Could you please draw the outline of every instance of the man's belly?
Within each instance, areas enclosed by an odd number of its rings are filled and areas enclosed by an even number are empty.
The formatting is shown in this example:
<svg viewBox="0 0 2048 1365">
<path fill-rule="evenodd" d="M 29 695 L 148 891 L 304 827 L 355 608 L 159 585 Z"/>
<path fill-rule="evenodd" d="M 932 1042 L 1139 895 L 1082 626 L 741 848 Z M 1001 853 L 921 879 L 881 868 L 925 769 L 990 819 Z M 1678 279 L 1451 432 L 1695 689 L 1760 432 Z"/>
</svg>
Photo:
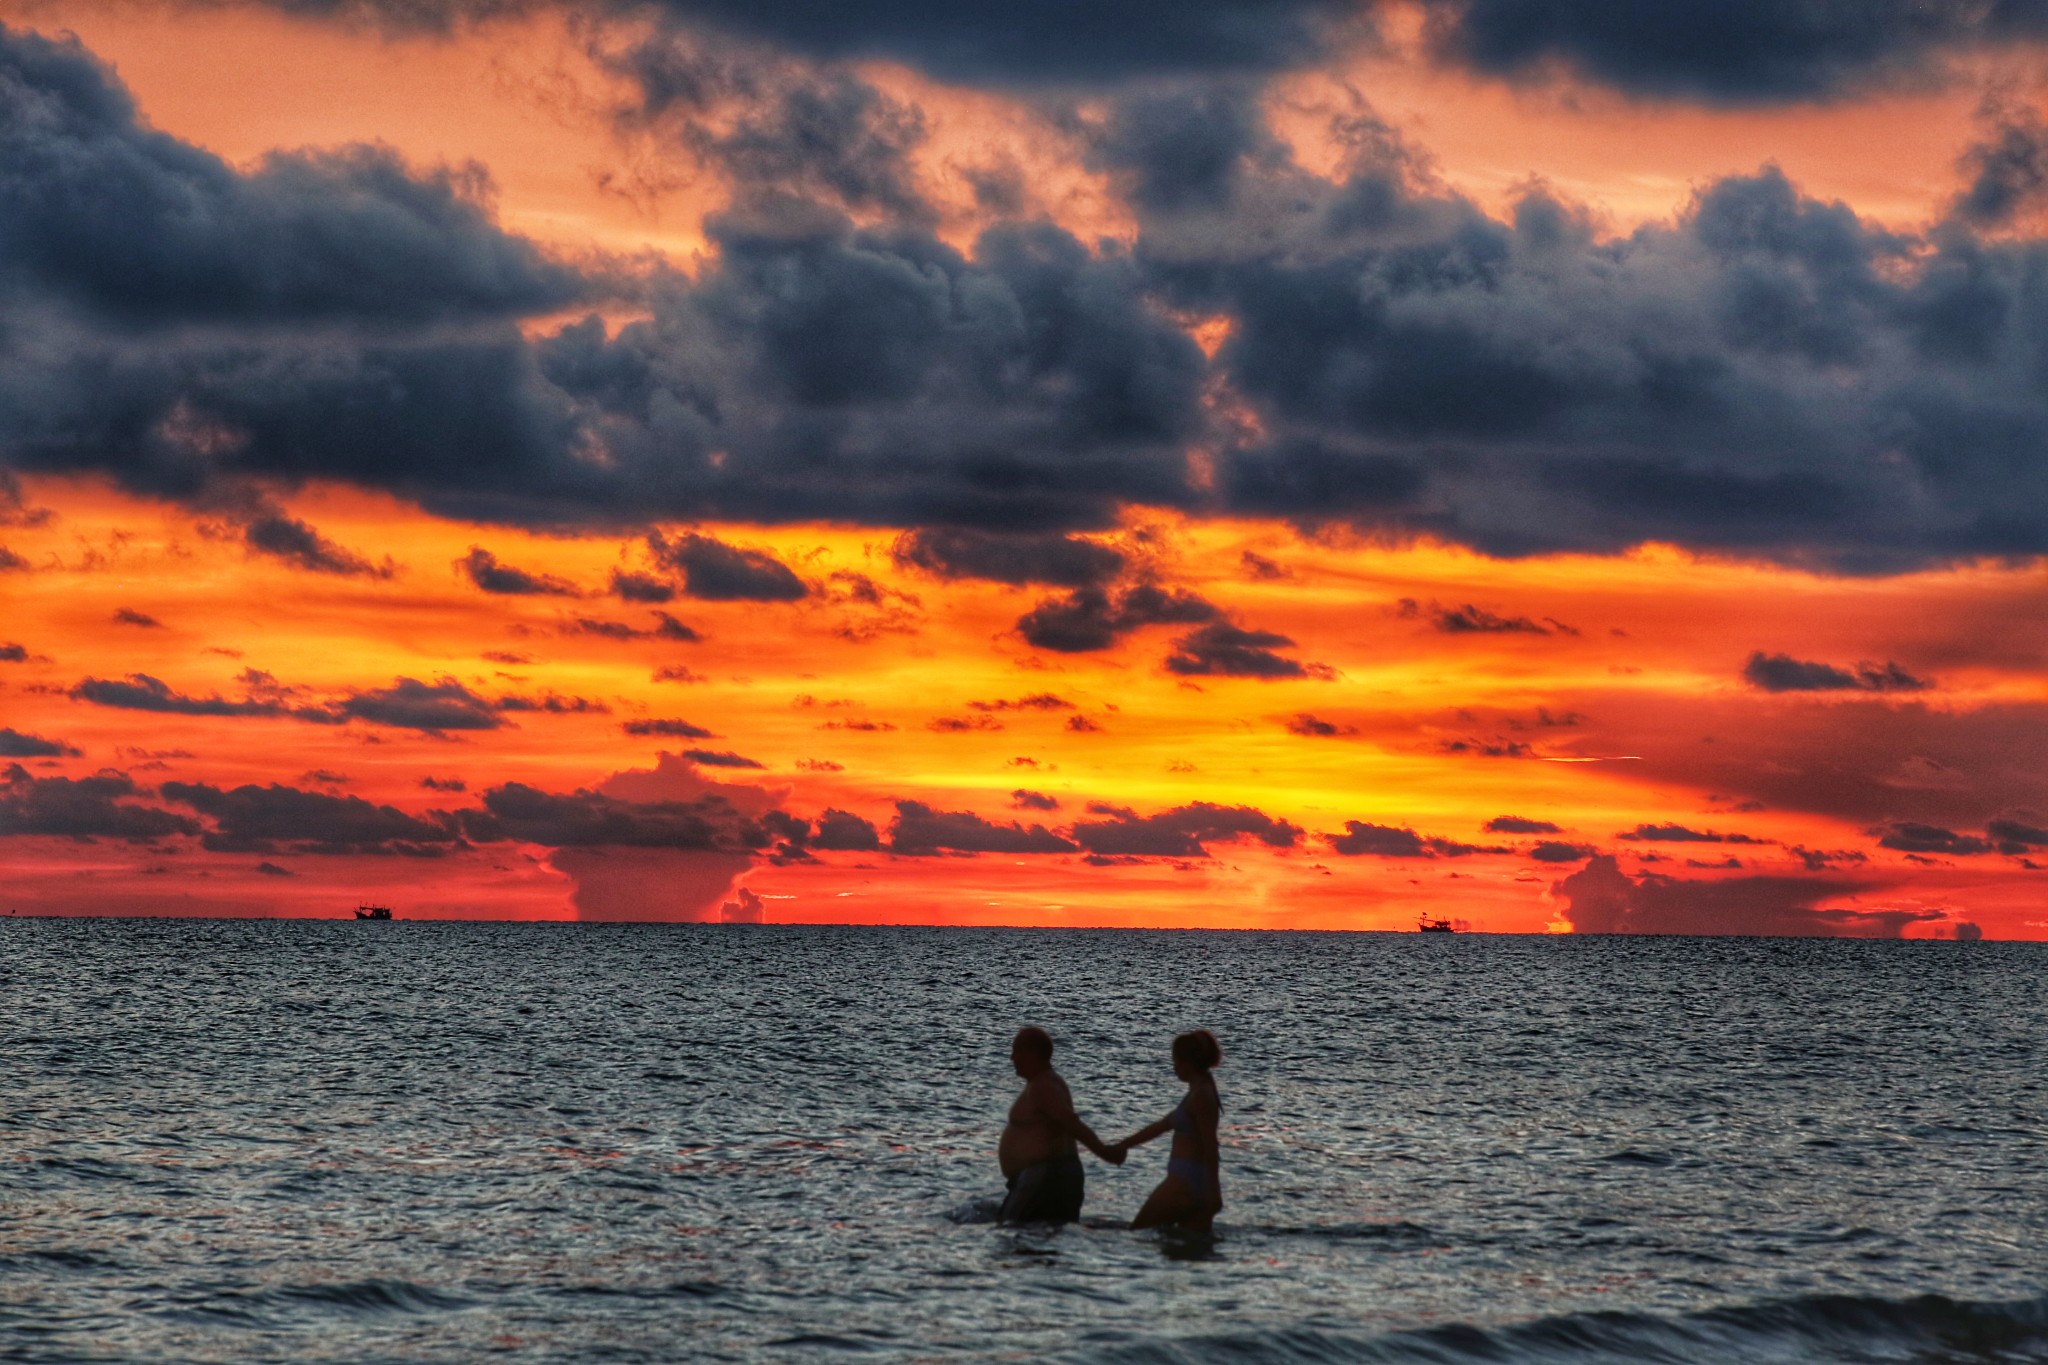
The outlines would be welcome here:
<svg viewBox="0 0 2048 1365">
<path fill-rule="evenodd" d="M 1071 1154 L 1076 1150 L 1072 1139 L 1042 1127 L 1011 1124 L 1005 1127 L 999 1141 L 998 1156 L 1001 1169 L 1006 1179 L 1028 1166 L 1062 1155 Z"/>
</svg>

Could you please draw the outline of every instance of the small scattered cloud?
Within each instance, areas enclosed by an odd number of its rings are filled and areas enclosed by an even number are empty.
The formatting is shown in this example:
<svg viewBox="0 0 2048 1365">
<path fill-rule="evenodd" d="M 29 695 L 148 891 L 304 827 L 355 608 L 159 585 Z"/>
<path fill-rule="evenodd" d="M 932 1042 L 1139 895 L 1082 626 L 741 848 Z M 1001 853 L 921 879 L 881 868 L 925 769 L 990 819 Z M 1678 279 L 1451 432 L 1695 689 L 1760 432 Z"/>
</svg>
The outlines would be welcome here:
<svg viewBox="0 0 2048 1365">
<path fill-rule="evenodd" d="M 561 578 L 542 573 L 532 573 L 500 562 L 491 552 L 473 545 L 465 556 L 455 561 L 455 567 L 482 591 L 492 594 L 514 596 L 525 595 L 576 597 L 582 594 L 573 584 Z"/>
<path fill-rule="evenodd" d="M 1711 830 L 1697 830 L 1674 823 L 1656 824 L 1640 824 L 1630 831 L 1617 834 L 1616 839 L 1633 842 L 1755 844 L 1771 842 L 1740 833 L 1727 833 Z"/>
<path fill-rule="evenodd" d="M 636 736 L 653 736 L 702 739 L 715 737 L 712 731 L 678 718 L 651 718 L 625 721 L 622 728 L 626 734 Z"/>
<path fill-rule="evenodd" d="M 1051 693 L 1037 693 L 1013 700 L 1006 699 L 990 701 L 971 700 L 966 703 L 969 708 L 984 712 L 1031 711 L 1071 711 L 1077 709 L 1074 703 Z"/>
<path fill-rule="evenodd" d="M 715 751 L 703 749 L 687 749 L 682 752 L 684 757 L 701 766 L 740 769 L 762 769 L 764 764 L 730 751 Z"/>
<path fill-rule="evenodd" d="M 1560 827 L 1551 822 L 1514 816 L 1500 816 L 1489 820 L 1484 827 L 1487 832 L 1514 834 L 1554 834 L 1562 832 Z"/>
<path fill-rule="evenodd" d="M 467 791 L 467 784 L 462 778 L 442 778 L 429 775 L 420 778 L 418 785 L 425 789 L 447 793 L 461 793 Z"/>
<path fill-rule="evenodd" d="M 1079 852 L 1079 846 L 1039 825 L 997 824 L 968 811 L 944 812 L 916 800 L 898 800 L 890 834 L 890 849 L 906 856 L 929 856 L 945 853 L 1008 853 L 1023 854 Z"/>
<path fill-rule="evenodd" d="M 1448 608 L 1433 600 L 1423 603 L 1411 598 L 1403 598 L 1395 605 L 1395 614 L 1402 619 L 1421 620 L 1437 631 L 1448 634 L 1502 634 L 1521 633 L 1541 635 L 1561 634 L 1575 636 L 1581 633 L 1578 629 L 1549 617 L 1538 620 L 1523 616 L 1504 616 L 1470 603 Z"/>
<path fill-rule="evenodd" d="M 1772 693 L 1832 691 L 1913 692 L 1929 690 L 1935 686 L 1933 680 L 1913 675 L 1891 660 L 1881 664 L 1862 662 L 1847 670 L 1821 662 L 1799 660 L 1785 654 L 1767 654 L 1759 651 L 1752 653 L 1741 672 L 1744 679 L 1757 688 Z"/>
<path fill-rule="evenodd" d="M 1999 851 L 1990 840 L 1929 824 L 1907 821 L 1895 821 L 1869 831 L 1879 836 L 1880 847 L 1913 854 L 1933 854 L 1949 856 L 1975 856 Z"/>
<path fill-rule="evenodd" d="M 1053 811 L 1060 808 L 1060 803 L 1057 798 L 1044 793 L 1028 789 L 1016 789 L 1011 794 L 1011 804 L 1013 808 L 1019 809 L 1043 811 Z"/>
<path fill-rule="evenodd" d="M 1174 641 L 1174 651 L 1163 662 L 1167 671 L 1182 676 L 1223 676 L 1249 678 L 1265 681 L 1298 678 L 1330 679 L 1335 672 L 1322 664 L 1305 663 L 1277 654 L 1276 649 L 1294 646 L 1292 638 L 1276 633 L 1244 629 L 1218 620 Z"/>
<path fill-rule="evenodd" d="M 117 610 L 111 618 L 117 623 L 147 629 L 164 629 L 162 622 L 150 615 L 134 609 L 124 607 Z"/>
<path fill-rule="evenodd" d="M 82 757 L 82 751 L 64 742 L 8 728 L 0 728 L 0 757 L 11 758 L 38 757 Z"/>
<path fill-rule="evenodd" d="M 1226 806 L 1198 801 L 1145 817 L 1127 809 L 1094 802 L 1089 812 L 1110 817 L 1102 820 L 1077 822 L 1072 829 L 1073 839 L 1092 854 L 1102 855 L 1189 858 L 1208 857 L 1207 843 L 1248 837 L 1272 847 L 1292 848 L 1304 834 L 1301 828 L 1249 806 Z"/>
<path fill-rule="evenodd" d="M 671 601 L 677 595 L 674 585 L 666 580 L 635 572 L 613 569 L 610 578 L 610 592 L 623 600 L 640 603 L 661 604 Z"/>
<path fill-rule="evenodd" d="M 649 534 L 647 545 L 657 560 L 683 576 L 683 594 L 700 600 L 777 602 L 800 600 L 809 594 L 808 586 L 780 561 L 766 551 L 735 546 L 692 532 L 672 539 L 657 531 Z"/>
<path fill-rule="evenodd" d="M 986 714 L 978 714 L 967 717 L 937 717 L 927 722 L 927 729 L 941 733 L 954 733 L 980 731 L 998 731 L 1004 728 L 1003 723 Z M 854 728 L 851 724 L 843 728 Z"/>
</svg>

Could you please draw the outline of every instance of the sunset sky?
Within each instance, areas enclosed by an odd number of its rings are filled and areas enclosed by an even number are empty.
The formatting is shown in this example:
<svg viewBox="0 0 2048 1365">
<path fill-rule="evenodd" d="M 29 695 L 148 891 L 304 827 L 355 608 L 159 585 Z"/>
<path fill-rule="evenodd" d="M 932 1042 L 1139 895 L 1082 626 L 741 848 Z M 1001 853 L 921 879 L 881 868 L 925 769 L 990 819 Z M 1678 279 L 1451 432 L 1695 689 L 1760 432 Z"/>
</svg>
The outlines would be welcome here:
<svg viewBox="0 0 2048 1365">
<path fill-rule="evenodd" d="M 767 5 L 721 0 L 0 0 L 0 913 L 337 916 L 370 901 L 409 917 L 1411 929 L 1426 914 L 1476 930 L 2048 938 L 2048 33 L 2048 7 L 1883 0 L 1188 0 L 981 6 L 909 0 Z"/>
</svg>

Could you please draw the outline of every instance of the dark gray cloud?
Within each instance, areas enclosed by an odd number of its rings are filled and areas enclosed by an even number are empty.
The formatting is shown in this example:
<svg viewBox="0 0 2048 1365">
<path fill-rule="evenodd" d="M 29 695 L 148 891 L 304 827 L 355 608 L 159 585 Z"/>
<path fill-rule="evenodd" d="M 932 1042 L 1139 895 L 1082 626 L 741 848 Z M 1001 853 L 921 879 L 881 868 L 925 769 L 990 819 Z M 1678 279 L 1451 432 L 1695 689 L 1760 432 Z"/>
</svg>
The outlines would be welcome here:
<svg viewBox="0 0 2048 1365">
<path fill-rule="evenodd" d="M 951 527 L 913 529 L 899 538 L 892 549 L 896 561 L 948 579 L 975 578 L 1017 585 L 1044 585 L 1072 588 L 1104 585 L 1119 575 L 1126 563 L 1125 555 L 1111 547 L 1063 535 L 1016 535 Z"/>
<path fill-rule="evenodd" d="M 1248 837 L 1272 847 L 1295 847 L 1304 832 L 1299 827 L 1247 806 L 1228 807 L 1206 802 L 1198 802 L 1143 817 L 1128 809 L 1091 804 L 1090 811 L 1110 818 L 1076 823 L 1072 829 L 1072 838 L 1090 853 L 1104 856 L 1207 857 L 1206 843 Z"/>
<path fill-rule="evenodd" d="M 2011 819 L 1996 819 L 1988 822 L 1986 829 L 1989 836 L 2000 842 L 2002 852 L 2019 852 L 2028 847 L 2048 847 L 2048 828 Z"/>
<path fill-rule="evenodd" d="M 0 662 L 25 662 L 29 657 L 28 649 L 23 645 L 15 642 L 0 643 Z"/>
<path fill-rule="evenodd" d="M 122 607 L 115 612 L 112 619 L 117 623 L 145 629 L 162 629 L 164 624 L 153 616 L 131 608 Z"/>
<path fill-rule="evenodd" d="M 483 810 L 462 812 L 461 825 L 470 838 L 482 841 L 509 839 L 555 847 L 619 846 L 741 853 L 767 846 L 768 835 L 757 822 L 740 814 L 723 797 L 714 794 L 688 801 L 631 802 L 584 790 L 559 795 L 516 782 L 488 789 L 483 796 Z"/>
<path fill-rule="evenodd" d="M 1384 125 L 1357 113 L 1336 129 L 1351 154 L 1335 182 L 1306 173 L 1262 125 L 1249 85 L 1149 83 L 1068 122 L 1138 212 L 1136 243 L 1093 248 L 1048 223 L 999 223 L 963 251 L 937 238 L 909 183 L 875 180 L 915 130 L 828 72 L 714 152 L 775 182 L 710 221 L 702 269 L 629 282 L 566 271 L 492 225 L 466 172 L 421 173 L 364 150 L 276 159 L 244 172 L 143 126 L 111 74 L 71 45 L 0 33 L 12 120 L 0 120 L 0 197 L 10 203 L 0 301 L 23 324 L 0 338 L 0 459 L 12 471 L 106 472 L 132 490 L 216 506 L 225 486 L 329 478 L 385 490 L 448 516 L 561 529 L 809 519 L 919 529 L 903 553 L 932 571 L 1068 587 L 1019 624 L 1040 649 L 1103 649 L 1143 616 L 1123 608 L 1107 558 L 1066 537 L 1115 526 L 1128 505 L 1264 515 L 1463 543 L 1494 554 L 1614 550 L 1652 540 L 1856 573 L 2048 552 L 2048 393 L 2037 381 L 2048 346 L 2048 245 L 1979 231 L 2028 189 L 2025 148 L 1985 144 L 1986 188 L 1922 236 L 1894 232 L 1807 197 L 1774 169 L 1706 184 L 1679 218 L 1603 240 L 1580 210 L 1533 191 L 1502 222 L 1426 180 Z M 1603 70 L 1586 34 L 1627 45 L 1686 28 L 1585 0 L 1474 0 L 1441 11 L 1445 42 L 1491 70 L 1558 56 Z M 1902 0 L 1875 0 L 1871 53 L 1926 54 L 1975 34 L 2033 31 L 2033 1 L 1933 24 L 1932 47 L 1894 46 Z M 649 316 L 613 332 L 596 316 L 528 339 L 517 321 L 629 288 Z M 1759 0 L 1710 16 L 1700 32 L 1775 41 Z M 1845 6 L 1814 0 L 1794 10 L 1826 54 Z M 1231 323 L 1212 362 L 1174 320 L 1191 315 Z M 804 162 L 802 142 L 842 113 L 860 130 Z M 278 545 L 321 558 L 320 545 L 276 526 Z M 1191 447 L 1214 452 L 1213 480 L 1191 473 Z"/>
<path fill-rule="evenodd" d="M 1743 677 L 1752 685 L 1770 692 L 1843 691 L 1901 692 L 1926 691 L 1934 686 L 1933 681 L 1912 675 L 1895 662 L 1876 664 L 1862 661 L 1852 671 L 1821 662 L 1801 661 L 1783 653 L 1767 655 L 1759 650 L 1751 654 L 1743 669 Z"/>
<path fill-rule="evenodd" d="M 190 818 L 127 800 L 142 794 L 127 774 L 106 772 L 79 779 L 61 777 L 35 778 L 17 763 L 0 772 L 0 835 L 50 835 L 84 839 L 106 837 L 143 841 L 170 835 L 198 833 L 199 825 Z"/>
<path fill-rule="evenodd" d="M 1163 662 L 1167 671 L 1184 676 L 1230 676 L 1272 680 L 1309 677 L 1326 679 L 1334 675 L 1327 666 L 1295 660 L 1274 652 L 1279 648 L 1292 647 L 1293 639 L 1276 633 L 1244 629 L 1219 620 L 1175 640 L 1174 651 Z"/>
<path fill-rule="evenodd" d="M 2032 0 L 1976 5 L 1929 5 L 1913 0 L 1665 0 L 1653 5 L 1620 0 L 1432 0 L 1442 54 L 1487 73 L 1511 77 L 1540 77 L 1555 63 L 1578 75 L 1638 96 L 1733 105 L 1771 104 L 1824 100 L 1888 82 L 1920 84 L 1940 74 L 1950 59 L 1972 49 L 2048 34 L 2048 9 Z"/>
<path fill-rule="evenodd" d="M 1017 809 L 1044 811 L 1052 811 L 1060 808 L 1059 799 L 1044 793 L 1028 789 L 1015 789 L 1011 794 L 1011 805 Z"/>
<path fill-rule="evenodd" d="M 944 852 L 969 853 L 1067 853 L 1079 851 L 1078 845 L 1036 824 L 1026 827 L 1018 823 L 996 824 L 970 812 L 942 812 L 915 800 L 898 800 L 896 804 L 897 813 L 890 827 L 890 850 L 898 854 L 926 857 Z"/>
<path fill-rule="evenodd" d="M 480 547 L 471 546 L 467 554 L 455 562 L 455 567 L 483 592 L 500 595 L 527 595 L 580 596 L 579 590 L 571 583 L 558 577 L 528 572 L 502 563 L 490 552 Z"/>
<path fill-rule="evenodd" d="M 1846 937 L 1899 937 L 1906 924 L 1943 919 L 1942 912 L 1825 907 L 1825 902 L 1867 897 L 1883 889 L 1841 878 L 1757 876 L 1691 881 L 1653 875 L 1634 879 L 1621 872 L 1614 858 L 1598 854 L 1583 868 L 1553 885 L 1573 932 Z"/>
<path fill-rule="evenodd" d="M 11 758 L 34 757 L 78 757 L 82 751 L 66 743 L 37 735 L 18 731 L 9 727 L 0 729 L 0 757 Z"/>
<path fill-rule="evenodd" d="M 248 322 L 356 320 L 419 322 L 520 314 L 568 305 L 588 292 L 575 272 L 550 265 L 531 244 L 496 230 L 481 202 L 489 191 L 479 169 L 412 172 L 388 149 L 370 146 L 271 154 L 250 173 L 146 126 L 119 81 L 74 41 L 0 29 L 0 275 L 17 287 L 126 327 Z"/>
<path fill-rule="evenodd" d="M 649 548 L 659 560 L 684 576 L 683 593 L 694 598 L 723 601 L 795 601 L 808 595 L 808 587 L 796 574 L 767 551 L 732 546 L 701 534 L 689 533 L 672 539 L 656 532 L 649 535 Z"/>
<path fill-rule="evenodd" d="M 382 854 L 435 855 L 461 841 L 455 816 L 439 811 L 418 817 L 353 796 L 339 796 L 275 784 L 224 789 L 205 783 L 166 782 L 161 789 L 163 798 L 192 808 L 215 822 L 202 841 L 207 848 L 223 852 L 273 853 L 282 849 L 306 854 Z"/>
<path fill-rule="evenodd" d="M 1320 719 L 1311 713 L 1297 713 L 1286 720 L 1286 729 L 1291 733 L 1306 737 L 1324 738 L 1337 737 L 1350 732 L 1348 727 Z"/>
<path fill-rule="evenodd" d="M 1529 851 L 1530 858 L 1536 861 L 1558 863 L 1581 861 L 1594 855 L 1596 850 L 1593 846 L 1546 840 L 1535 844 Z"/>
</svg>

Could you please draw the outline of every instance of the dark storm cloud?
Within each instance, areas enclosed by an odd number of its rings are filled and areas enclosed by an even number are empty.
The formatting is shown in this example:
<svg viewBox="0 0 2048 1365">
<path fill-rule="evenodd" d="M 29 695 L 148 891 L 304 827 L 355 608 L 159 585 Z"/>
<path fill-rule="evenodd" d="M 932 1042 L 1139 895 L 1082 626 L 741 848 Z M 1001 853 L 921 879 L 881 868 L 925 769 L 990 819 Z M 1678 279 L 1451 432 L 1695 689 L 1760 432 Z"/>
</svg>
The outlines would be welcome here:
<svg viewBox="0 0 2048 1365">
<path fill-rule="evenodd" d="M 1881 665 L 1866 662 L 1858 663 L 1852 671 L 1821 662 L 1801 661 L 1782 653 L 1769 655 L 1757 650 L 1750 656 L 1743 669 L 1743 678 L 1754 686 L 1770 692 L 1858 690 L 1880 692 L 1924 691 L 1934 686 L 1933 682 L 1910 674 L 1895 662 L 1888 661 Z"/>
<path fill-rule="evenodd" d="M 327 854 L 418 854 L 439 852 L 460 841 L 454 817 L 442 811 L 419 817 L 353 796 L 338 796 L 279 785 L 246 785 L 226 790 L 209 784 L 167 782 L 160 788 L 165 799 L 190 807 L 215 822 L 202 841 L 214 851 L 268 853 L 287 846 L 292 852 Z"/>
<path fill-rule="evenodd" d="M 794 601 L 807 596 L 809 589 L 788 567 L 766 551 L 736 547 L 693 532 L 671 539 L 658 532 L 649 535 L 649 548 L 657 558 L 684 576 L 683 593 L 703 600 Z"/>
<path fill-rule="evenodd" d="M 898 854 L 925 857 L 943 852 L 972 853 L 1067 853 L 1080 851 L 1077 845 L 1039 825 L 996 824 L 970 812 L 942 812 L 915 800 L 896 801 L 897 814 L 890 826 L 890 850 Z"/>
<path fill-rule="evenodd" d="M 377 320 L 418 322 L 524 313 L 569 304 L 587 291 L 575 273 L 548 264 L 531 244 L 497 231 L 480 202 L 488 187 L 478 170 L 414 173 L 388 149 L 366 146 L 272 154 L 249 173 L 143 124 L 125 88 L 77 43 L 0 28 L 0 279 L 90 314 L 136 328 L 214 322 Z"/>
<path fill-rule="evenodd" d="M 1987 138 L 1973 145 L 1962 158 L 1962 167 L 1972 178 L 1956 205 L 1956 215 L 1975 225 L 1995 228 L 2007 224 L 2024 208 L 2038 203 L 2048 184 L 2048 126 L 2034 110 L 2023 107 L 1987 109 L 1992 116 Z"/>
<path fill-rule="evenodd" d="M 49 835 L 83 839 L 107 837 L 141 841 L 173 834 L 195 834 L 199 824 L 185 816 L 123 800 L 141 794 L 131 778 L 122 773 L 104 772 L 85 778 L 35 778 L 17 763 L 0 772 L 0 835 Z"/>
<path fill-rule="evenodd" d="M 949 579 L 976 578 L 1022 586 L 1038 584 L 1071 588 L 1099 586 L 1115 578 L 1127 563 L 1124 554 L 1110 547 L 1061 535 L 1007 535 L 999 532 L 943 527 L 911 530 L 898 539 L 892 552 L 897 562 Z"/>
<path fill-rule="evenodd" d="M 1484 827 L 1488 832 L 1515 834 L 1556 834 L 1561 832 L 1560 827 L 1551 822 L 1514 816 L 1501 816 L 1489 820 Z"/>
<path fill-rule="evenodd" d="M 1909 821 L 1896 821 L 1871 833 L 1882 833 L 1879 843 L 1881 847 L 1909 853 L 1961 856 L 1974 856 L 1997 851 L 1996 846 L 1986 839 L 1937 826 Z"/>
<path fill-rule="evenodd" d="M 1918 0 L 1669 0 L 1649 5 L 1620 0 L 1433 0 L 1436 38 L 1443 55 L 1490 74 L 1515 78 L 1540 76 L 1550 64 L 1562 64 L 1577 75 L 1640 96 L 1735 105 L 1786 103 L 1830 99 L 1876 84 L 1921 82 L 1940 73 L 1949 58 L 1976 47 L 2039 37 L 2048 31 L 2048 10 L 2034 0 L 2003 0 L 1989 4 L 1930 5 Z"/>
<path fill-rule="evenodd" d="M 549 575 L 531 573 L 502 563 L 490 552 L 478 546 L 471 546 L 467 554 L 455 562 L 455 566 L 477 587 L 487 593 L 499 595 L 531 595 L 580 596 L 578 589 L 568 581 Z"/>
<path fill-rule="evenodd" d="M 594 0 L 565 6 L 601 15 L 656 16 L 662 29 L 709 30 L 825 61 L 876 59 L 906 63 L 949 80 L 1000 85 L 1113 81 L 1161 74 L 1277 70 L 1323 56 L 1344 25 L 1358 23 L 1358 6 L 1345 0 L 1121 0 L 1106 4 L 1082 0 L 1047 0 L 1031 5 L 959 5 L 937 0 L 864 0 L 846 4 L 756 5 L 739 0 L 660 0 L 649 6 L 630 0 Z M 524 13 L 541 7 L 540 0 L 270 0 L 286 13 L 354 22 L 369 16 L 396 32 L 445 31 L 463 22 Z"/>
<path fill-rule="evenodd" d="M 1302 836 L 1301 828 L 1247 806 L 1228 807 L 1206 802 L 1197 802 L 1148 816 L 1139 816 L 1128 809 L 1091 805 L 1090 812 L 1108 815 L 1109 819 L 1076 822 L 1072 830 L 1073 839 L 1091 854 L 1108 856 L 1207 857 L 1206 843 L 1248 837 L 1272 847 L 1293 848 Z"/>
<path fill-rule="evenodd" d="M 1167 671 L 1184 676 L 1228 676 L 1272 680 L 1308 677 L 1329 679 L 1334 673 L 1325 665 L 1301 662 L 1278 654 L 1275 649 L 1294 645 L 1292 638 L 1275 633 L 1244 629 L 1219 620 L 1177 639 L 1163 666 Z"/>
<path fill-rule="evenodd" d="M 482 841 L 509 839 L 555 847 L 622 846 L 739 853 L 765 846 L 768 836 L 756 822 L 741 815 L 722 796 L 710 795 L 691 801 L 628 802 L 583 789 L 559 795 L 516 782 L 491 788 L 482 795 L 484 810 L 461 813 L 462 826 L 470 838 Z"/>
<path fill-rule="evenodd" d="M 1622 873 L 1612 856 L 1597 855 L 1586 866 L 1552 887 L 1574 932 L 1721 935 L 1756 935 L 1897 938 L 1906 924 L 1943 918 L 1941 912 L 1873 909 L 1821 908 L 1823 902 L 1847 899 L 1874 889 L 1845 879 L 1756 876 L 1692 882 L 1649 874 L 1635 880 Z"/>
<path fill-rule="evenodd" d="M 1127 505 L 1263 515 L 1462 543 L 1490 553 L 1607 552 L 1653 540 L 1854 573 L 2048 552 L 2047 244 L 1978 232 L 2029 186 L 2024 147 L 1982 153 L 1988 188 L 1920 237 L 1891 231 L 1801 194 L 1775 169 L 1705 184 L 1678 219 L 1602 239 L 1585 212 L 1533 191 L 1502 222 L 1427 180 L 1385 125 L 1352 113 L 1335 130 L 1348 155 L 1334 182 L 1305 172 L 1261 123 L 1260 102 L 1228 83 L 1147 83 L 1067 121 L 1139 216 L 1135 243 L 1090 246 L 1047 222 L 997 224 L 965 251 L 937 238 L 909 183 L 877 180 L 915 131 L 866 95 L 821 74 L 714 153 L 775 181 L 709 220 L 703 267 L 630 282 L 645 318 L 613 331 L 596 316 L 528 339 L 516 322 L 628 284 L 567 274 L 491 224 L 461 173 L 416 173 L 368 151 L 275 159 L 245 173 L 142 126 L 112 76 L 75 48 L 9 32 L 0 41 L 11 119 L 0 117 L 0 195 L 7 203 L 0 304 L 22 324 L 0 337 L 0 459 L 17 471 L 106 472 L 131 490 L 213 505 L 227 484 L 329 478 L 393 492 L 444 516 L 552 528 L 818 519 L 924 530 L 904 551 L 930 570 L 1069 588 L 1019 622 L 1026 639 L 1050 651 L 1104 649 L 1131 627 L 1106 560 L 1064 537 L 1114 526 Z M 1501 71 L 1548 54 L 1592 63 L 1596 29 L 1628 51 L 1665 21 L 1658 7 L 1475 0 L 1442 18 L 1450 44 Z M 1871 52 L 1930 52 L 1959 35 L 2033 31 L 2032 0 L 1934 24 L 1926 49 L 1891 45 L 1900 0 L 1877 0 Z M 1838 8 L 1811 0 L 1784 9 L 1831 54 Z M 1193 316 L 1230 324 L 1213 362 L 1174 319 Z M 858 137 L 803 151 L 837 109 L 859 124 Z M 1039 538 L 1035 545 L 926 541 L 942 532 Z M 1677 12 L 1718 35 L 1724 22 L 1686 4 Z M 1194 447 L 1213 452 L 1213 479 L 1190 469 Z M 729 563 L 749 592 L 770 578 Z"/>
<path fill-rule="evenodd" d="M 37 735 L 18 731 L 10 728 L 0 728 L 0 757 L 12 758 L 33 757 L 79 757 L 82 751 L 66 743 Z"/>
</svg>

